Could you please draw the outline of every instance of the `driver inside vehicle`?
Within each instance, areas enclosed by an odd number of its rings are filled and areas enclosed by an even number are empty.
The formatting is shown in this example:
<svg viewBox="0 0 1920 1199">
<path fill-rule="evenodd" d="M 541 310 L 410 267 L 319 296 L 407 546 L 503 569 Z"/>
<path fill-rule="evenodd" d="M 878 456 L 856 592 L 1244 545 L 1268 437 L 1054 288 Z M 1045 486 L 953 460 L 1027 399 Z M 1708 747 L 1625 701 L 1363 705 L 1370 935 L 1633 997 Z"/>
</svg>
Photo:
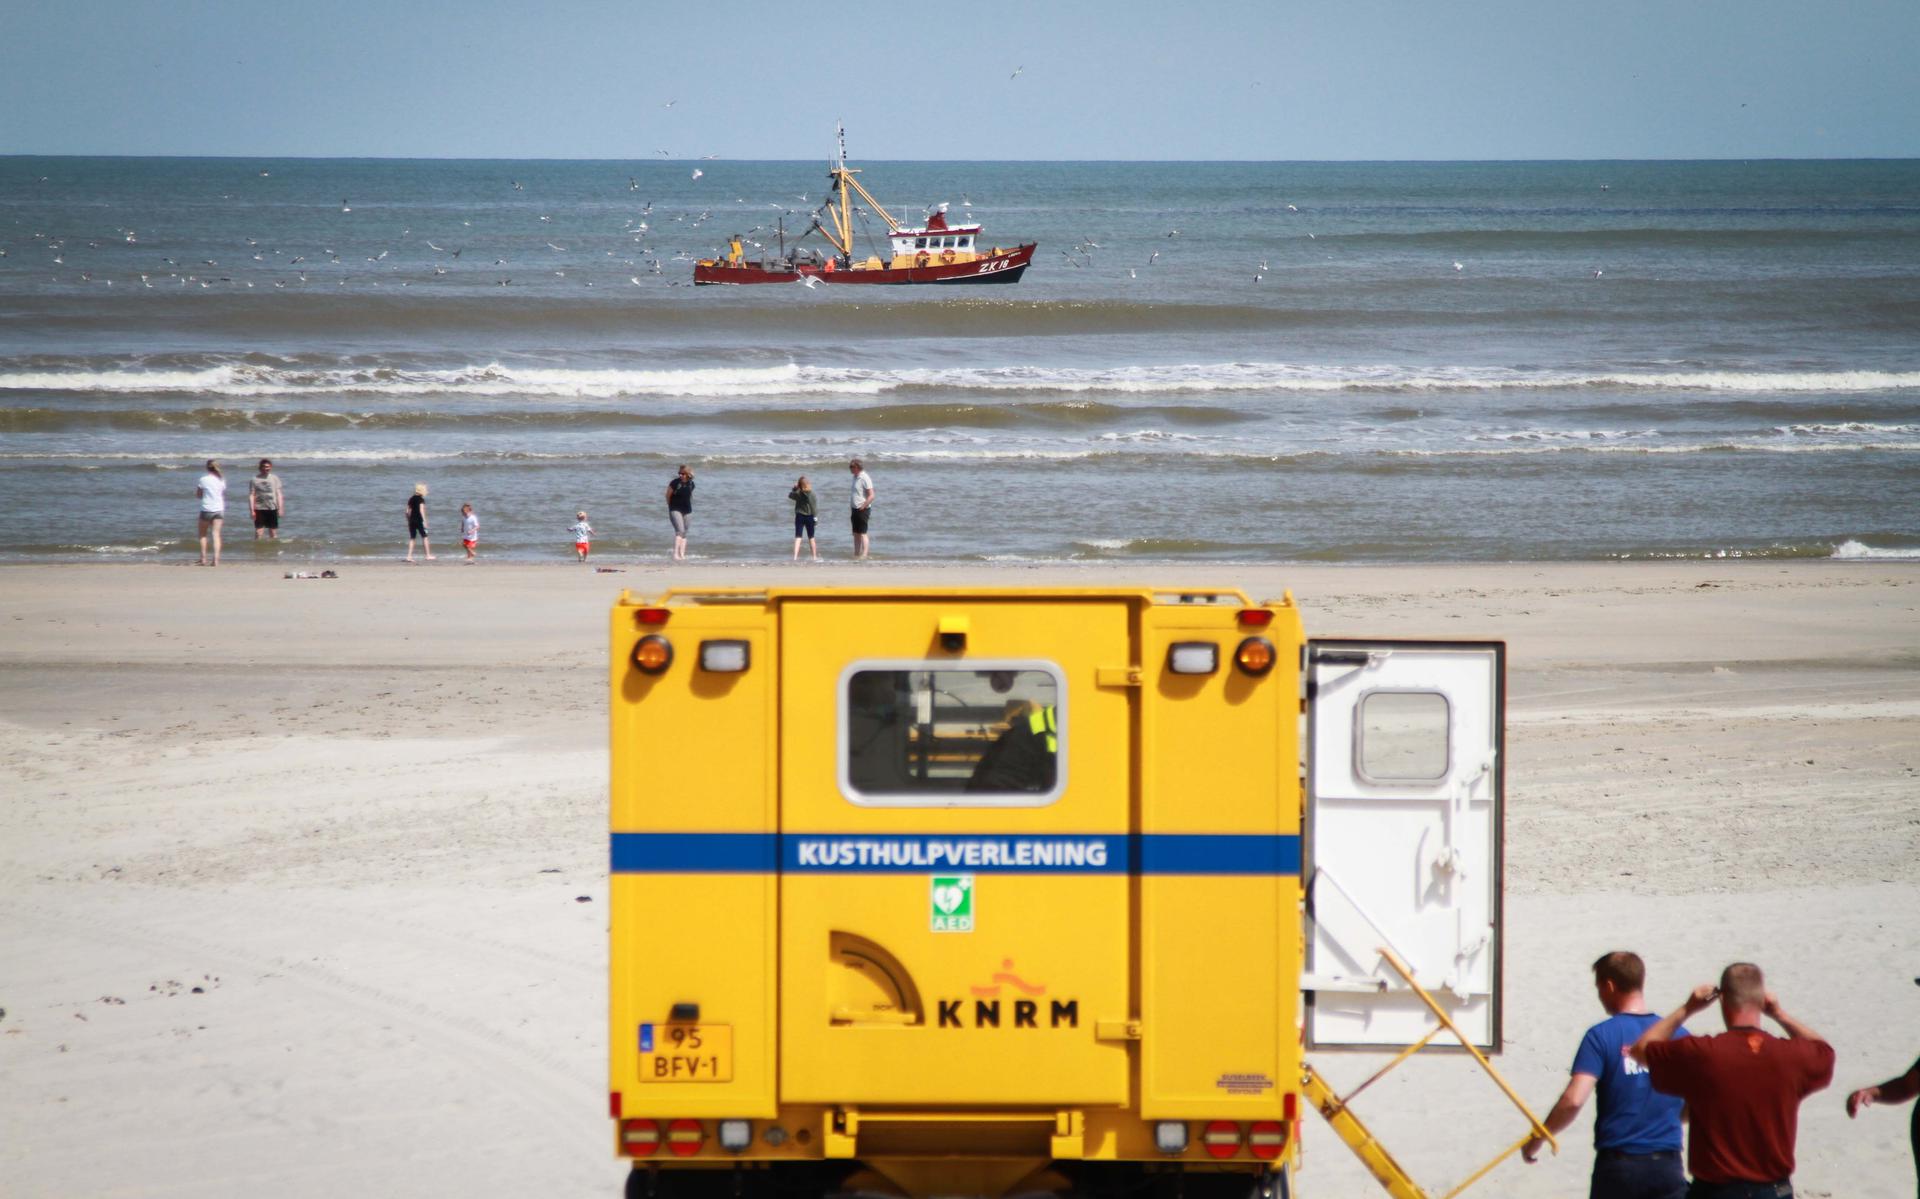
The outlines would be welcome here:
<svg viewBox="0 0 1920 1199">
<path fill-rule="evenodd" d="M 1009 699 L 1005 714 L 1006 729 L 991 744 L 976 765 L 965 787 L 968 792 L 1044 793 L 1053 789 L 1057 777 L 1058 727 L 1056 706 L 1031 699 Z M 993 671 L 984 673 L 994 693 L 1006 696 L 1014 687 L 1015 671 Z"/>
</svg>

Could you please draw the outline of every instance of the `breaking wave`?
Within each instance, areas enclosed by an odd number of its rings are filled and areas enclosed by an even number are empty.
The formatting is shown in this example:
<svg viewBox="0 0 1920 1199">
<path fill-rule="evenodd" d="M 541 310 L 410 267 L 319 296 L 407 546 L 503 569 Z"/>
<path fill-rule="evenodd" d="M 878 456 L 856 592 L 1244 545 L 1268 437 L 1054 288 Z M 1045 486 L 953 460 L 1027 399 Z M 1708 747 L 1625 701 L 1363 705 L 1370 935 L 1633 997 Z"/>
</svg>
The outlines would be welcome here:
<svg viewBox="0 0 1920 1199">
<path fill-rule="evenodd" d="M 572 369 L 490 363 L 446 369 L 371 367 L 319 369 L 303 365 L 220 364 L 191 369 L 0 370 L 0 393 L 194 395 L 249 397 L 320 395 L 383 397 L 502 397 L 597 400 L 655 397 L 715 398 L 840 396 L 851 397 L 942 392 L 1145 395 L 1233 392 L 1310 393 L 1448 392 L 1609 390 L 1723 393 L 1852 393 L 1920 389 L 1920 371 L 1853 370 L 1789 372 L 1722 370 L 1642 372 L 1374 365 L 1334 366 L 1261 362 L 1086 368 L 1037 366 L 883 369 L 800 365 L 646 370 L 616 367 Z"/>
</svg>

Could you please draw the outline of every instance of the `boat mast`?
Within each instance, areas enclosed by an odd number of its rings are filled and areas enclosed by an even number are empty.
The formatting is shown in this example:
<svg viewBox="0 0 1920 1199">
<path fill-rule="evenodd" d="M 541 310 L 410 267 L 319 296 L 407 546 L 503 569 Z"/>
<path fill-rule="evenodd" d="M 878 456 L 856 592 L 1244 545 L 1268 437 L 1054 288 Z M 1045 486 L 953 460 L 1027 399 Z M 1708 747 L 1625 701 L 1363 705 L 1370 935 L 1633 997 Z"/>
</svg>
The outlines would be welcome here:
<svg viewBox="0 0 1920 1199">
<path fill-rule="evenodd" d="M 900 223 L 853 177 L 860 172 L 847 166 L 844 124 L 837 127 L 837 160 L 830 165 L 831 186 L 838 193 L 839 205 L 837 209 L 830 202 L 825 211 L 834 228 L 820 226 L 822 232 L 835 247 L 843 253 L 851 255 L 853 250 L 852 227 L 852 205 L 855 192 L 887 224 L 890 233 L 899 231 Z"/>
</svg>

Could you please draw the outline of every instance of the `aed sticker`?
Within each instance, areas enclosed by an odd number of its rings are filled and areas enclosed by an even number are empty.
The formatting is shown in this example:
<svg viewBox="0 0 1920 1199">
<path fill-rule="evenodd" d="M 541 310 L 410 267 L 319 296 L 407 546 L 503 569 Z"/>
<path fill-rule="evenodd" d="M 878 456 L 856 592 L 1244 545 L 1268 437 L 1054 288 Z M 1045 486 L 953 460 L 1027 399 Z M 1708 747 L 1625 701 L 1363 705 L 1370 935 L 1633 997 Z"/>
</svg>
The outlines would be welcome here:
<svg viewBox="0 0 1920 1199">
<path fill-rule="evenodd" d="M 1274 1081 L 1264 1073 L 1224 1073 L 1216 1081 L 1216 1087 L 1231 1095 L 1260 1096 L 1275 1086 Z"/>
<path fill-rule="evenodd" d="M 975 904 L 975 876 L 971 874 L 936 875 L 930 879 L 930 929 L 934 932 L 966 933 L 974 930 Z"/>
</svg>

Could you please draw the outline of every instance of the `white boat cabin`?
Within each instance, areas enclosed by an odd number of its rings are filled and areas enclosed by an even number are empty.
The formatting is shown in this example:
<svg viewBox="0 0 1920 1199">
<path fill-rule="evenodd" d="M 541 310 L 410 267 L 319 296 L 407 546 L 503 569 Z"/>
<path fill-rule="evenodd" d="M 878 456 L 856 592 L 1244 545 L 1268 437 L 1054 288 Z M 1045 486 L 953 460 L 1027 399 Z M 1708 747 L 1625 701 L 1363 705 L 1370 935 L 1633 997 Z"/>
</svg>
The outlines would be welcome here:
<svg viewBox="0 0 1920 1199">
<path fill-rule="evenodd" d="M 924 228 L 898 227 L 890 235 L 893 260 L 891 264 L 894 268 L 972 261 L 981 256 L 985 249 L 979 244 L 980 224 L 948 225 L 945 215 L 947 205 L 941 204 L 930 214 Z"/>
</svg>

